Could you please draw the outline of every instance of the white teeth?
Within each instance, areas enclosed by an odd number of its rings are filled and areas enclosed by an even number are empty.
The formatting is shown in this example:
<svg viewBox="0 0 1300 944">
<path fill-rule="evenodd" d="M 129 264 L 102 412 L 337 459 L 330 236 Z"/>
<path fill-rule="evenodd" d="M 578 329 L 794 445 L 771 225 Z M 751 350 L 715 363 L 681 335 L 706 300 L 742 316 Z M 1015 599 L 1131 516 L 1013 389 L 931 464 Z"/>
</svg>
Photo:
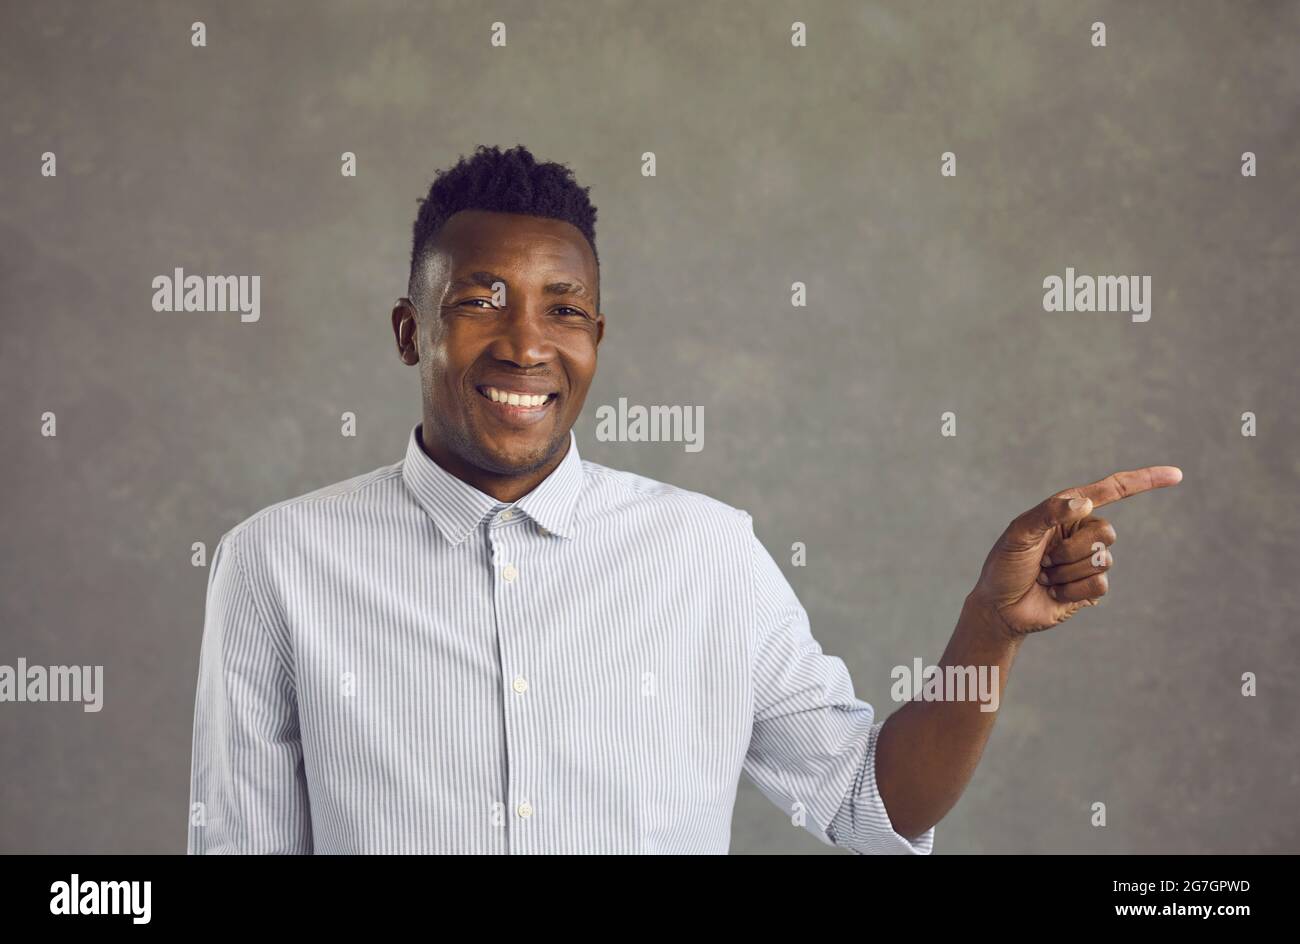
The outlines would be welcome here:
<svg viewBox="0 0 1300 944">
<path fill-rule="evenodd" d="M 492 401 L 505 403 L 509 405 L 533 408 L 543 405 L 549 399 L 549 395 L 530 395 L 504 391 L 493 387 L 485 387 L 485 392 Z"/>
</svg>

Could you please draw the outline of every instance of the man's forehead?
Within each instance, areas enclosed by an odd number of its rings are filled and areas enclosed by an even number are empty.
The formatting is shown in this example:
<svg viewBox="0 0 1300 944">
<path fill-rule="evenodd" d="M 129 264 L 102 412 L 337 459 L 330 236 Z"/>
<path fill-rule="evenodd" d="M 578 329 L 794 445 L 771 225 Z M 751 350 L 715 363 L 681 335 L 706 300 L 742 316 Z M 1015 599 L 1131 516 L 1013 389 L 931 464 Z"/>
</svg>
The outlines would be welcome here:
<svg viewBox="0 0 1300 944">
<path fill-rule="evenodd" d="M 525 253 L 539 251 L 555 254 L 572 254 L 579 259 L 591 253 L 583 233 L 570 222 L 545 217 L 477 210 L 456 212 L 443 226 L 439 234 L 438 245 L 456 255 L 469 251 L 481 252 L 508 251 Z"/>
<path fill-rule="evenodd" d="M 462 211 L 449 219 L 440 232 L 434 248 L 444 265 L 444 277 L 451 279 L 472 278 L 474 271 L 532 268 L 594 284 L 596 273 L 594 255 L 581 231 L 565 221 L 541 217 L 483 211 Z"/>
</svg>

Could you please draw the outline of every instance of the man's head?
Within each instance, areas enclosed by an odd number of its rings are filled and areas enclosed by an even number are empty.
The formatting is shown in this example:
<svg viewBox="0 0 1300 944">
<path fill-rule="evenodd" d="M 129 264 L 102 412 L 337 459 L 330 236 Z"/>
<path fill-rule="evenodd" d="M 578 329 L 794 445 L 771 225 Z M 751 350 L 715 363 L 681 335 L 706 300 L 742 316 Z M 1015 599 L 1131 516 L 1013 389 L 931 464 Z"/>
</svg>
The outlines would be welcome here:
<svg viewBox="0 0 1300 944">
<path fill-rule="evenodd" d="M 522 145 L 505 151 L 480 145 L 472 157 L 437 175 L 415 221 L 408 292 L 391 311 L 393 328 L 402 362 L 420 367 L 424 403 L 423 436 L 425 450 L 451 471 L 483 488 L 485 482 L 543 477 L 560 461 L 596 370 L 596 352 L 605 328 L 599 308 L 599 263 L 595 248 L 595 209 L 566 166 L 538 162 Z"/>
</svg>

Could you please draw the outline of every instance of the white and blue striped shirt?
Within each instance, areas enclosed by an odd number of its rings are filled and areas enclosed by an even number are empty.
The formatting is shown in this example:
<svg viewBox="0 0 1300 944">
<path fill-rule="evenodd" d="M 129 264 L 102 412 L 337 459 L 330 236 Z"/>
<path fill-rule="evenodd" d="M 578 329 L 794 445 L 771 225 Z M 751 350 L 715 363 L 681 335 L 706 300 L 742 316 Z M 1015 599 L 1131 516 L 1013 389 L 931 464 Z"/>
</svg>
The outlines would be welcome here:
<svg viewBox="0 0 1300 944">
<path fill-rule="evenodd" d="M 403 461 L 265 509 L 225 533 L 211 560 L 195 711 L 188 852 L 194 853 L 726 853 L 739 777 L 744 771 L 768 798 L 821 841 L 862 853 L 929 853 L 934 829 L 911 843 L 892 829 L 874 780 L 877 725 L 871 705 L 857 699 L 844 661 L 824 654 L 787 579 L 754 534 L 750 516 L 709 497 L 580 459 L 572 431 L 566 457 L 536 489 L 508 506 L 448 473 L 423 453 L 415 426 Z"/>
</svg>

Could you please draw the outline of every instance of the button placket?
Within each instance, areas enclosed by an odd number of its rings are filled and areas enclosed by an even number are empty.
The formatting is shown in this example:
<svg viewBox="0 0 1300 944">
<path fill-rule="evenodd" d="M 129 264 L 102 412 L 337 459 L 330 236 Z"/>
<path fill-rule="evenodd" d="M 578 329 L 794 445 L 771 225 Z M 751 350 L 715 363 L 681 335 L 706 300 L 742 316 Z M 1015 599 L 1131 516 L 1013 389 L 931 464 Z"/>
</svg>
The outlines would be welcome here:
<svg viewBox="0 0 1300 944">
<path fill-rule="evenodd" d="M 527 837 L 533 830 L 526 827 L 535 813 L 532 776 L 532 759 L 527 752 L 529 720 L 528 703 L 524 697 L 531 684 L 524 673 L 528 666 L 527 615 L 527 587 L 517 561 L 522 549 L 507 536 L 513 534 L 517 540 L 523 532 L 517 526 L 523 523 L 518 513 L 507 518 L 508 508 L 491 519 L 488 531 L 493 548 L 493 567 L 499 578 L 495 583 L 494 604 L 498 638 L 499 672 L 506 681 L 501 690 L 503 701 L 507 763 L 505 790 L 514 815 L 507 845 L 511 853 L 527 852 L 531 847 Z M 511 525 L 503 523 L 512 518 Z"/>
</svg>

